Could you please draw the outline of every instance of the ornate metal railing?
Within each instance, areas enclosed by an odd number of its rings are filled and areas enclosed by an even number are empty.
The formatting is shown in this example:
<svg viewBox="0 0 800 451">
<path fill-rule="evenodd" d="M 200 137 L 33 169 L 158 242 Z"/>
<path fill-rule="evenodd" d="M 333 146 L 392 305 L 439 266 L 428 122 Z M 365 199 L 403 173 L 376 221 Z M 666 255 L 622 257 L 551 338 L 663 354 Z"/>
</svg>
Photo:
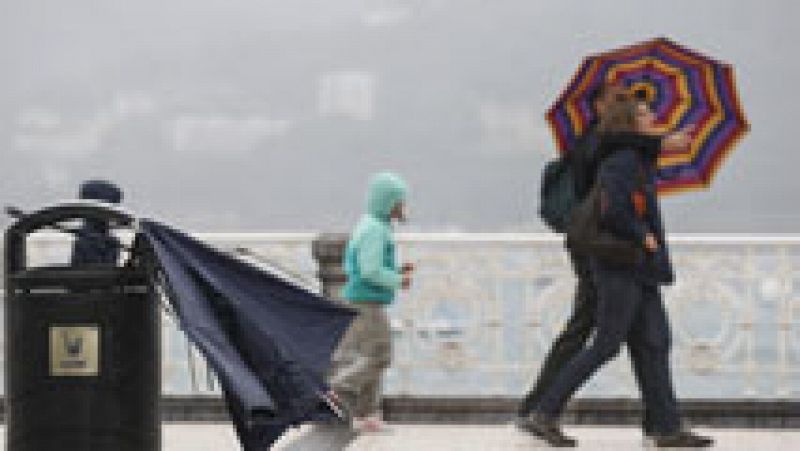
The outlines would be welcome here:
<svg viewBox="0 0 800 451">
<path fill-rule="evenodd" d="M 559 237 L 550 234 L 399 234 L 402 259 L 417 263 L 415 284 L 390 309 L 395 339 L 394 363 L 385 381 L 388 394 L 424 396 L 519 396 L 533 379 L 552 339 L 569 313 L 575 282 Z M 796 397 L 800 392 L 800 236 L 699 236 L 675 235 L 670 240 L 678 277 L 677 283 L 664 291 L 673 330 L 673 363 L 677 390 L 682 398 L 727 399 L 779 399 Z M 201 238 L 234 253 L 246 249 L 251 258 L 263 258 L 280 264 L 307 284 L 315 285 L 316 264 L 310 252 L 314 234 L 200 234 Z M 164 319 L 163 389 L 166 394 L 218 394 L 218 387 L 201 356 L 191 350 L 171 318 Z M 638 396 L 625 355 L 600 371 L 582 391 L 583 396 L 600 397 Z M 63 258 L 67 248 L 63 238 L 38 237 L 30 256 L 33 261 Z"/>
</svg>

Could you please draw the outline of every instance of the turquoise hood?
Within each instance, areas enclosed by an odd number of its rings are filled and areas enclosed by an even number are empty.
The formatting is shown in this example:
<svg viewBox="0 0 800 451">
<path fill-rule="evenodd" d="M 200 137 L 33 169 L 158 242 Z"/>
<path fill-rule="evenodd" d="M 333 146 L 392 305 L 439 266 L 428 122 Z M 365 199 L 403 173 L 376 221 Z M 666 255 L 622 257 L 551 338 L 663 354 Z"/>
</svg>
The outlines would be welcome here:
<svg viewBox="0 0 800 451">
<path fill-rule="evenodd" d="M 382 220 L 389 220 L 390 213 L 397 203 L 405 200 L 407 196 L 408 190 L 407 185 L 401 177 L 393 173 L 388 172 L 384 172 L 375 175 L 371 180 L 369 186 L 367 204 L 367 210 L 370 215 Z"/>
<path fill-rule="evenodd" d="M 344 269 L 347 276 L 347 282 L 342 293 L 344 298 L 355 302 L 366 301 L 389 303 L 394 300 L 396 291 L 401 287 L 402 277 L 397 265 L 395 253 L 395 245 L 390 218 L 391 211 L 398 203 L 406 199 L 408 189 L 406 184 L 397 174 L 381 173 L 374 176 L 370 181 L 367 199 L 367 211 L 351 235 L 344 257 Z"/>
</svg>

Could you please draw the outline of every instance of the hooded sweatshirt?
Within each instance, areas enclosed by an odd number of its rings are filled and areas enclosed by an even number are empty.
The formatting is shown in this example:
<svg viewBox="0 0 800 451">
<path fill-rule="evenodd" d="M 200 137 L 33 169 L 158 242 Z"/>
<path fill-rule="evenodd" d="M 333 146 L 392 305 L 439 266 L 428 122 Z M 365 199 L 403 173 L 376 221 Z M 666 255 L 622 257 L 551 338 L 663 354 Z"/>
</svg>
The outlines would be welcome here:
<svg viewBox="0 0 800 451">
<path fill-rule="evenodd" d="M 367 212 L 363 216 L 350 237 L 344 256 L 344 269 L 348 280 L 343 290 L 343 298 L 354 302 L 365 301 L 390 303 L 394 300 L 396 290 L 401 287 L 402 276 L 397 266 L 395 254 L 395 245 L 390 217 L 391 210 L 407 197 L 407 184 L 398 176 L 391 173 L 379 173 L 373 177 L 370 183 L 367 199 Z"/>
</svg>

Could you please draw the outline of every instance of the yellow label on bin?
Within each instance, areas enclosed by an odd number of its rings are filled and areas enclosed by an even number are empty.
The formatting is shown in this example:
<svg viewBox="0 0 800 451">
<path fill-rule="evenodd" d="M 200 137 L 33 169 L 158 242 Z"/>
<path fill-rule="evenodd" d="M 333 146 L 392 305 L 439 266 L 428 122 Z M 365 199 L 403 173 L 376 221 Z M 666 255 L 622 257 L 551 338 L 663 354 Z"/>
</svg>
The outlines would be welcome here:
<svg viewBox="0 0 800 451">
<path fill-rule="evenodd" d="M 50 326 L 50 376 L 99 376 L 99 326 L 95 325 L 69 326 Z"/>
</svg>

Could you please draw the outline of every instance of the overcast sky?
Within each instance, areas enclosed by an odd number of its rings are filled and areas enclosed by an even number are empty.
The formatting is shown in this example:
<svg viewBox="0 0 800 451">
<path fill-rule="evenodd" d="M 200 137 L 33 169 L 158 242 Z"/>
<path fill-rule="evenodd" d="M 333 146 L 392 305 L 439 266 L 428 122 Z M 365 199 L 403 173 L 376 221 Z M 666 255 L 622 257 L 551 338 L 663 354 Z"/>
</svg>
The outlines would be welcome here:
<svg viewBox="0 0 800 451">
<path fill-rule="evenodd" d="M 485 231 L 544 230 L 536 215 L 539 174 L 555 147 L 542 115 L 587 54 L 663 35 L 734 65 L 742 102 L 753 130 L 725 162 L 710 191 L 671 197 L 664 201 L 668 229 L 674 232 L 798 232 L 800 216 L 796 200 L 800 185 L 800 150 L 795 141 L 798 64 L 795 30 L 800 13 L 797 1 L 676 0 L 660 2 L 633 0 L 202 0 L 70 1 L 2 0 L 0 26 L 0 202 L 31 208 L 74 196 L 79 182 L 87 177 L 110 177 L 125 189 L 130 209 L 195 231 L 348 230 L 360 214 L 367 175 L 379 169 L 393 169 L 405 175 L 412 187 L 411 209 L 413 229 Z"/>
</svg>

